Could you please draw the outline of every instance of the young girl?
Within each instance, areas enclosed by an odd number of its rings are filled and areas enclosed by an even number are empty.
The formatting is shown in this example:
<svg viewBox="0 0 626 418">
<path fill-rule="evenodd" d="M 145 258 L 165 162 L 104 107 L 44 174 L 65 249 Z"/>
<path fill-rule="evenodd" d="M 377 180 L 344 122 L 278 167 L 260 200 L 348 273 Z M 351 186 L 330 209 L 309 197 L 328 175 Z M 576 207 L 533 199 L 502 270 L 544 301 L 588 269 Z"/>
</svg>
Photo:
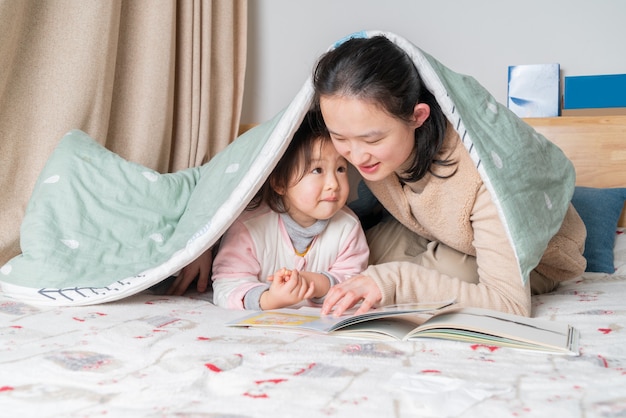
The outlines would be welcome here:
<svg viewBox="0 0 626 418">
<path fill-rule="evenodd" d="M 360 173 L 375 196 L 391 215 L 367 232 L 371 253 L 370 266 L 362 273 L 332 288 L 325 299 L 322 312 L 339 314 L 361 301 L 357 314 L 377 305 L 455 298 L 460 305 L 488 308 L 529 316 L 531 311 L 531 290 L 536 293 L 550 291 L 561 281 L 575 277 L 584 271 L 585 261 L 582 255 L 586 229 L 571 204 L 559 231 L 553 236 L 539 264 L 530 274 L 530 279 L 524 284 L 514 250 L 491 196 L 461 139 L 444 115 L 434 95 L 425 88 L 413 62 L 406 52 L 384 36 L 350 39 L 321 57 L 314 72 L 316 99 L 335 147 Z"/>
<path fill-rule="evenodd" d="M 326 131 L 320 125 L 321 115 L 310 112 L 294 136 L 288 148 L 255 199 L 250 204 L 247 211 L 231 226 L 222 239 L 213 264 L 213 291 L 214 303 L 222 307 L 234 309 L 275 309 L 299 304 L 305 301 L 320 302 L 333 285 L 364 270 L 367 265 L 369 253 L 364 233 L 357 218 L 345 205 L 349 191 L 347 161 L 337 153 Z"/>
</svg>

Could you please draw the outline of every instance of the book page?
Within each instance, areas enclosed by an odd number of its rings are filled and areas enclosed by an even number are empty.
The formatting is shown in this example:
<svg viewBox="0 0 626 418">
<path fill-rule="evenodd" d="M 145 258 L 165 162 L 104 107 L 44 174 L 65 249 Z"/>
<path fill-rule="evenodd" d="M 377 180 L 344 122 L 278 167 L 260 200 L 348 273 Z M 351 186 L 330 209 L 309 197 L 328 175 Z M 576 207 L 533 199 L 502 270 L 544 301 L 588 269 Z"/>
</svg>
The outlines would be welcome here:
<svg viewBox="0 0 626 418">
<path fill-rule="evenodd" d="M 334 324 L 345 319 L 341 317 L 336 318 L 329 316 L 321 316 L 318 311 L 311 311 L 299 309 L 290 309 L 286 308 L 284 309 L 265 311 L 256 311 L 234 321 L 227 323 L 228 326 L 265 327 L 282 328 L 296 330 L 305 330 L 325 333 L 329 331 Z"/>
<path fill-rule="evenodd" d="M 367 322 L 377 318 L 420 313 L 431 313 L 453 304 L 454 299 L 441 302 L 395 305 L 369 311 L 363 314 L 355 315 L 356 307 L 339 317 L 321 314 L 321 308 L 307 306 L 296 309 L 287 308 L 267 311 L 256 311 L 236 320 L 227 323 L 228 326 L 239 326 L 270 327 L 297 330 L 304 330 L 322 332 L 326 333 L 361 322 Z"/>
<path fill-rule="evenodd" d="M 395 317 L 374 319 L 366 322 L 361 322 L 341 328 L 332 332 L 332 335 L 343 337 L 358 338 L 372 340 L 387 340 L 402 341 L 411 331 L 415 329 L 416 324 L 415 320 L 408 319 L 404 316 L 399 316 Z M 423 318 L 422 322 L 428 318 Z"/>
<path fill-rule="evenodd" d="M 571 349 L 571 337 L 570 326 L 562 323 L 547 321 L 539 321 L 535 319 L 488 310 L 472 308 L 466 308 L 459 311 L 446 313 L 432 318 L 412 332 L 409 338 L 424 336 L 430 336 L 436 338 L 456 339 L 465 341 L 489 343 L 496 343 L 501 345 L 527 347 L 539 346 L 552 351 L 567 351 Z"/>
</svg>

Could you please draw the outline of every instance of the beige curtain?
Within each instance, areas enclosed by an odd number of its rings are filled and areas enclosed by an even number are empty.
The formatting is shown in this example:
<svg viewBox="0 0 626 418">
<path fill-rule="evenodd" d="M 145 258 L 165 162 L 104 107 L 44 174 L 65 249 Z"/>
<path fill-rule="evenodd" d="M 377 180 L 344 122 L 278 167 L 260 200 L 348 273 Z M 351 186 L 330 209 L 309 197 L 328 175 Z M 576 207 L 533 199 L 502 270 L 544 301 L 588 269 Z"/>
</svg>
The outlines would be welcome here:
<svg viewBox="0 0 626 418">
<path fill-rule="evenodd" d="M 0 0 L 0 266 L 19 253 L 19 228 L 34 184 L 48 157 L 64 133 L 71 129 L 82 129 L 106 147 L 127 159 L 163 172 L 172 171 L 203 164 L 236 137 L 242 103 L 246 52 L 247 0 Z"/>
</svg>

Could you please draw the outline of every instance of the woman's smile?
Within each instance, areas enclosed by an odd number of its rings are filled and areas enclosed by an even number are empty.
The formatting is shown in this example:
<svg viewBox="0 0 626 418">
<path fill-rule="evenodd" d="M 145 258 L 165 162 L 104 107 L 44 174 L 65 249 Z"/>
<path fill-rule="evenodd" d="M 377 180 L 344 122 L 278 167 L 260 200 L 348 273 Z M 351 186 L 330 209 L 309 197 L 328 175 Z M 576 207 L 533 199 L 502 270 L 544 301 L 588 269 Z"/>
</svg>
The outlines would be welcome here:
<svg viewBox="0 0 626 418">
<path fill-rule="evenodd" d="M 381 163 L 374 163 L 376 164 L 366 165 L 360 165 L 357 167 L 359 171 L 363 174 L 374 174 L 377 170 L 380 164 Z"/>
</svg>

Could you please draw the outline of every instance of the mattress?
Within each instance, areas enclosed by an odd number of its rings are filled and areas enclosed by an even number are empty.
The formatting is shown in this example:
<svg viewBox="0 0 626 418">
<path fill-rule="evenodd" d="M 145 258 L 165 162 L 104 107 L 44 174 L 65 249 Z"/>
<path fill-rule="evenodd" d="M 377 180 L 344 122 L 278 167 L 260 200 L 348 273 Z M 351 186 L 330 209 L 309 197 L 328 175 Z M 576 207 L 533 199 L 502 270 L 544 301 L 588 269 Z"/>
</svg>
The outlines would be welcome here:
<svg viewBox="0 0 626 418">
<path fill-rule="evenodd" d="M 576 357 L 536 353 L 506 348 L 440 340 L 423 340 L 412 342 L 383 342 L 257 329 L 227 327 L 225 323 L 243 315 L 242 311 L 221 309 L 212 303 L 211 294 L 192 293 L 185 296 L 163 296 L 164 283 L 118 301 L 90 306 L 35 306 L 0 294 L 0 415 L 49 417 L 140 416 L 272 417 L 316 416 L 403 417 L 428 416 L 613 417 L 626 415 L 626 234 L 619 228 L 615 246 L 616 273 L 588 273 L 562 284 L 555 292 L 533 297 L 533 317 L 573 324 L 581 333 L 581 355 Z"/>
</svg>

